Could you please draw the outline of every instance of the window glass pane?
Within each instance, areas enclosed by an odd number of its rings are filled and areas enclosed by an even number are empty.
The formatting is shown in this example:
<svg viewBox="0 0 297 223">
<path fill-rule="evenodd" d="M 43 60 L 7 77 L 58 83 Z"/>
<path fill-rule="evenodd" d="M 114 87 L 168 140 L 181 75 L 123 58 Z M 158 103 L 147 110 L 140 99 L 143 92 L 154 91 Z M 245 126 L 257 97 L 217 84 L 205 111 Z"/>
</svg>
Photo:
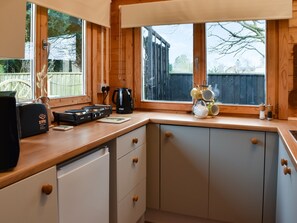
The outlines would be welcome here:
<svg viewBox="0 0 297 223">
<path fill-rule="evenodd" d="M 0 59 L 0 91 L 16 91 L 16 97 L 17 101 L 25 101 L 33 99 L 34 92 L 34 88 L 32 88 L 33 84 L 33 69 L 34 65 L 33 62 L 34 54 L 33 41 L 34 37 L 33 33 L 34 31 L 33 26 L 34 28 L 33 21 L 33 5 L 27 2 L 26 23 L 25 48 L 25 59 Z"/>
<path fill-rule="evenodd" d="M 48 40 L 50 47 L 49 46 L 48 67 L 48 95 L 51 97 L 64 97 L 84 95 L 85 93 L 85 82 L 84 61 L 85 63 L 84 48 L 85 44 L 84 42 L 85 24 L 83 20 L 49 9 L 48 12 Z"/>
<path fill-rule="evenodd" d="M 218 102 L 230 104 L 257 105 L 261 103 L 265 103 L 266 93 L 265 85 L 266 67 L 266 21 L 238 21 L 234 22 L 210 23 L 206 24 L 207 47 L 207 81 L 212 87 L 214 92 L 216 93 Z"/>
<path fill-rule="evenodd" d="M 191 97 L 189 93 L 193 85 L 193 24 L 188 25 L 172 25 L 143 27 L 142 30 L 142 100 L 161 101 L 192 101 Z"/>
</svg>

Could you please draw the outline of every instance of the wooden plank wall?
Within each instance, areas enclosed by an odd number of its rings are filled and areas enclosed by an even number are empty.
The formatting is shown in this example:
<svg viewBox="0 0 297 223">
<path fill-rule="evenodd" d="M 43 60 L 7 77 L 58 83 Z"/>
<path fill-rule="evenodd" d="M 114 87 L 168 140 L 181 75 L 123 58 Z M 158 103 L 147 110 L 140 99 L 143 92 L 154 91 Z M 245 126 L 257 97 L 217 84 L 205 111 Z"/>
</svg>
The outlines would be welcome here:
<svg viewBox="0 0 297 223">
<path fill-rule="evenodd" d="M 296 55 L 294 59 L 294 53 L 293 49 L 295 44 L 297 44 L 297 0 L 293 0 L 293 18 L 289 20 L 288 25 L 289 29 L 288 50 L 288 102 L 288 116 L 291 117 L 297 117 L 297 68 L 294 69 L 294 60 L 296 65 L 297 57 Z"/>
<path fill-rule="evenodd" d="M 276 80 L 276 84 L 272 84 L 268 83 L 268 87 L 267 91 L 271 92 L 275 92 L 275 95 L 278 106 L 278 119 L 286 119 L 289 117 L 297 117 L 297 71 L 295 71 L 295 76 L 293 69 L 293 50 L 294 44 L 297 44 L 297 0 L 293 0 L 293 18 L 288 20 L 281 20 L 278 24 L 279 35 L 277 36 L 279 45 L 275 52 L 279 54 L 279 64 L 267 64 L 268 69 L 278 69 L 277 76 L 278 77 L 272 78 Z M 158 0 L 112 0 L 111 11 L 111 28 L 110 33 L 111 37 L 110 44 L 111 48 L 110 59 L 110 70 L 109 81 L 112 93 L 115 88 L 122 87 L 127 87 L 133 90 L 135 89 L 134 82 L 134 59 L 133 50 L 134 45 L 132 29 L 120 29 L 119 5 L 138 3 L 160 1 Z"/>
</svg>

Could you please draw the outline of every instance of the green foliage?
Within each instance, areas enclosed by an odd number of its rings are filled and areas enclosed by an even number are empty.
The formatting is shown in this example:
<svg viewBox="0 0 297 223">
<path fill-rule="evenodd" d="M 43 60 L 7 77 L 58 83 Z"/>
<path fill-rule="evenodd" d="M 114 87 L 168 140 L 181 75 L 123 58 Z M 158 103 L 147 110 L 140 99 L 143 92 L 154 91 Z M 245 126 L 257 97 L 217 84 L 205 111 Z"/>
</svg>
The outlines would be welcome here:
<svg viewBox="0 0 297 223">
<path fill-rule="evenodd" d="M 0 73 L 4 73 L 4 67 L 1 63 L 0 66 Z"/>
<path fill-rule="evenodd" d="M 193 71 L 192 67 L 192 63 L 188 57 L 186 56 L 188 55 L 183 54 L 179 56 L 175 59 L 175 61 L 173 67 L 173 72 L 176 73 L 192 73 Z"/>
</svg>

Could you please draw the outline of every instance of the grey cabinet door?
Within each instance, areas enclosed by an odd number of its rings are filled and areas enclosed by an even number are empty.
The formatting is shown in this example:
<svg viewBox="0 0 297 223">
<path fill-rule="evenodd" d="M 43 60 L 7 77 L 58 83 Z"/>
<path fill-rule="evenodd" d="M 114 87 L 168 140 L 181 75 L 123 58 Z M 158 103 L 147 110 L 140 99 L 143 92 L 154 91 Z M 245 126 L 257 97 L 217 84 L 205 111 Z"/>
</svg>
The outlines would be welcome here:
<svg viewBox="0 0 297 223">
<path fill-rule="evenodd" d="M 160 210 L 193 216 L 206 217 L 208 216 L 208 198 L 209 156 L 209 128 L 204 128 L 180 126 L 161 125 L 161 174 L 160 181 L 161 195 Z"/>
<path fill-rule="evenodd" d="M 297 223 L 297 173 L 295 169 L 290 160 L 290 158 L 283 143 L 281 139 L 279 139 L 279 146 L 278 169 L 277 192 L 276 223 Z M 284 168 L 291 168 L 291 174 L 284 174 Z M 283 159 L 287 161 L 287 165 L 281 165 L 281 160 Z"/>
<path fill-rule="evenodd" d="M 264 168 L 265 140 L 265 132 L 246 131 L 219 129 L 210 129 L 210 176 L 209 199 L 209 218 L 228 222 L 239 223 L 261 223 L 262 219 Z M 253 142 L 252 139 L 258 140 Z"/>
</svg>

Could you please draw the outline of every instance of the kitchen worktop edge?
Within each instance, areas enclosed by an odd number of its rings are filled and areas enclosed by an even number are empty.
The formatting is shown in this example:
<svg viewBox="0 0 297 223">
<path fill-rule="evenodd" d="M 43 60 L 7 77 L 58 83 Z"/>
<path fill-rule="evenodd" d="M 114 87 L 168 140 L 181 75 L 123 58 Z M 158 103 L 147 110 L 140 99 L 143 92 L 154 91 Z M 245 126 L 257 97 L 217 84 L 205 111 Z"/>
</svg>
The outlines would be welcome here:
<svg viewBox="0 0 297 223">
<path fill-rule="evenodd" d="M 275 120 L 270 121 L 251 118 L 229 117 L 218 116 L 214 118 L 198 119 L 190 114 L 151 112 L 134 112 L 133 114 L 121 115 L 114 114 L 111 116 L 126 116 L 131 117 L 130 121 L 119 124 L 100 123 L 95 121 L 76 126 L 72 130 L 66 131 L 56 131 L 51 129 L 46 133 L 22 139 L 20 143 L 21 149 L 18 165 L 14 169 L 0 173 L 0 188 L 2 188 L 32 175 L 48 168 L 56 165 L 101 145 L 117 137 L 149 123 L 163 124 L 180 125 L 203 127 L 232 129 L 274 132 L 278 133 L 286 146 L 293 163 L 297 170 L 297 143 L 288 130 L 297 130 L 297 121 Z"/>
</svg>

